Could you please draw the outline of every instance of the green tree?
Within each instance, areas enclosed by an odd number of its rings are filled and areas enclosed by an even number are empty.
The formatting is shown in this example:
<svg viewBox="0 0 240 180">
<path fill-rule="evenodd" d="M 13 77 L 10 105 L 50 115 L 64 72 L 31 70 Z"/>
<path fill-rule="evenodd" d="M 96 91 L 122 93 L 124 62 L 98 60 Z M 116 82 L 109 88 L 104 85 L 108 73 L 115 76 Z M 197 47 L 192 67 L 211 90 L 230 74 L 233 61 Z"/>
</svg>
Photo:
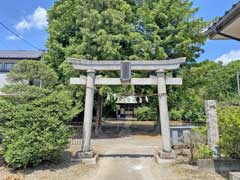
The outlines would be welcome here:
<svg viewBox="0 0 240 180">
<path fill-rule="evenodd" d="M 28 60 L 23 60 L 25 61 L 21 61 L 14 65 L 13 68 L 8 75 L 8 80 L 12 82 L 24 83 L 28 82 L 29 84 L 30 85 L 39 84 L 40 81 L 42 81 L 44 86 L 52 86 L 56 84 L 57 80 L 57 76 L 55 72 L 48 66 L 38 61 Z"/>
<path fill-rule="evenodd" d="M 130 4 L 123 0 L 111 0 L 107 1 L 95 0 L 91 1 L 85 0 L 60 0 L 55 3 L 48 13 L 49 19 L 49 34 L 50 34 L 47 45 L 49 49 L 48 54 L 46 58 L 49 64 L 57 70 L 59 66 L 68 56 L 73 56 L 85 59 L 94 59 L 92 60 L 104 59 L 108 60 L 113 59 L 128 59 L 128 56 L 132 55 L 132 43 L 136 44 L 135 40 L 139 37 L 144 41 L 139 33 L 135 33 L 133 22 L 134 16 L 132 8 Z"/>
<path fill-rule="evenodd" d="M 198 10 L 198 8 L 192 8 L 193 2 L 188 0 L 155 0 L 151 1 L 147 0 L 142 0 L 137 11 L 137 17 L 139 28 L 141 28 L 145 39 L 147 39 L 150 45 L 153 52 L 149 59 L 159 59 L 159 53 L 164 55 L 166 58 L 170 58 L 187 57 L 187 61 L 195 62 L 195 58 L 199 57 L 200 53 L 203 51 L 200 46 L 204 44 L 206 38 L 202 30 L 208 24 L 201 18 L 193 17 Z"/>
<path fill-rule="evenodd" d="M 204 61 L 206 62 L 196 63 L 192 67 L 188 68 L 189 67 L 184 67 L 181 71 L 180 75 L 183 79 L 183 85 L 179 87 L 174 87 L 170 90 L 169 97 L 169 101 L 171 118 L 178 120 L 180 119 L 194 121 L 199 121 L 204 120 L 204 100 L 209 99 L 216 99 L 218 96 L 217 92 L 217 88 L 212 85 L 218 85 L 219 77 L 219 73 L 221 69 L 220 65 L 214 62 L 210 61 Z"/>
<path fill-rule="evenodd" d="M 234 61 L 230 63 L 225 66 L 224 65 L 221 72 L 220 72 L 222 79 L 222 84 L 221 84 L 224 88 L 223 94 L 224 93 L 226 95 L 231 94 L 235 94 L 235 96 L 238 92 L 237 85 L 237 72 L 240 72 L 240 60 L 236 61 Z"/>
<path fill-rule="evenodd" d="M 111 0 L 107 1 L 95 0 L 91 1 L 85 0 L 61 0 L 55 2 L 54 6 L 48 11 L 49 26 L 48 30 L 50 35 L 48 41 L 47 46 L 49 50 L 46 58 L 48 63 L 61 74 L 58 66 L 69 56 L 85 59 L 95 60 L 106 59 L 104 60 L 148 59 L 159 59 L 172 58 L 186 56 L 189 61 L 193 61 L 202 51 L 200 47 L 204 43 L 205 39 L 202 29 L 206 24 L 201 18 L 194 18 L 194 14 L 197 12 L 198 8 L 192 8 L 192 3 L 187 0 L 173 0 L 137 1 Z"/>
<path fill-rule="evenodd" d="M 219 88 L 224 88 L 224 86 L 222 86 L 216 87 L 221 84 L 223 84 L 219 81 L 221 81 L 221 68 L 222 68 L 220 64 L 210 61 L 206 61 L 204 62 L 198 63 L 194 65 L 189 69 L 185 67 L 182 71 L 183 82 L 183 89 L 194 89 L 197 95 L 202 99 L 217 99 L 219 94 L 220 94 L 221 89 Z"/>
</svg>

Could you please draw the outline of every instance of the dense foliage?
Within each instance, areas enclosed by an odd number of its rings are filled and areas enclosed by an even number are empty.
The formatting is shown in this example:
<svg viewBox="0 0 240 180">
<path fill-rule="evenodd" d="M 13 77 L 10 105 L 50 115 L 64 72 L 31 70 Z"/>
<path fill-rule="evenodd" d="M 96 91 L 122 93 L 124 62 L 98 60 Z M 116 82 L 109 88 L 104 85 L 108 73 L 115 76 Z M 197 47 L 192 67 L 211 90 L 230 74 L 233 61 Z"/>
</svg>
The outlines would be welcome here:
<svg viewBox="0 0 240 180">
<path fill-rule="evenodd" d="M 173 1 L 167 0 L 142 1 L 126 0 L 108 0 L 110 1 L 95 0 L 91 1 L 87 0 L 58 0 L 48 13 L 49 26 L 48 31 L 50 35 L 48 41 L 47 46 L 49 50 L 46 58 L 48 63 L 57 71 L 62 78 L 63 74 L 59 67 L 68 56 L 77 57 L 83 59 L 98 60 L 102 59 L 107 60 L 126 60 L 147 59 L 145 60 L 158 59 L 173 58 L 185 56 L 190 61 L 194 61 L 194 58 L 198 57 L 200 52 L 202 52 L 201 47 L 205 40 L 204 34 L 200 32 L 207 24 L 200 18 L 193 17 L 198 9 L 192 7 L 192 3 L 188 0 L 177 0 Z"/>
<path fill-rule="evenodd" d="M 136 113 L 137 119 L 143 121 L 152 120 L 156 120 L 157 115 L 156 111 L 152 110 L 150 107 L 144 106 L 142 107 L 137 108 Z"/>
<path fill-rule="evenodd" d="M 213 157 L 214 153 L 210 148 L 208 145 L 207 138 L 207 129 L 204 125 L 203 127 L 193 128 L 191 133 L 190 140 L 190 151 L 191 157 L 190 162 L 194 164 L 196 164 L 198 159 L 208 159 Z"/>
<path fill-rule="evenodd" d="M 188 0 L 151 0 L 153 1 L 146 0 L 142 0 L 138 7 L 137 12 L 137 20 L 138 26 L 142 31 L 142 33 L 149 43 L 153 55 L 151 54 L 147 57 L 150 59 L 160 59 L 155 55 L 160 54 L 162 58 L 172 58 L 187 57 L 187 62 L 193 62 L 200 54 L 202 52 L 201 45 L 203 45 L 205 41 L 205 36 L 202 32 L 202 30 L 206 25 L 202 18 L 193 17 L 198 10 L 198 8 L 192 8 L 193 2 Z"/>
<path fill-rule="evenodd" d="M 221 150 L 224 155 L 236 158 L 240 158 L 240 141 L 239 143 L 240 135 L 240 106 L 226 106 L 228 107 L 223 107 L 219 109 L 218 113 L 219 123 L 220 135 L 221 133 L 220 144 Z"/>
<path fill-rule="evenodd" d="M 171 115 L 172 118 L 177 120 L 180 119 L 194 121 L 199 121 L 204 120 L 204 100 L 216 100 L 219 102 L 226 102 L 230 101 L 235 104 L 240 104 L 239 98 L 237 98 L 237 78 L 236 74 L 240 69 L 240 61 L 236 61 L 232 62 L 227 65 L 223 66 L 219 63 L 209 61 L 193 64 L 191 68 L 185 67 L 182 69 L 180 74 L 183 78 L 183 85 L 179 87 L 173 87 L 169 89 L 169 103 Z"/>
<path fill-rule="evenodd" d="M 79 111 L 78 107 L 73 107 L 73 100 L 68 91 L 61 91 L 59 92 L 42 89 L 37 89 L 37 87 L 29 86 L 24 86 L 25 92 L 19 94 L 15 90 L 16 96 L 5 98 L 0 101 L 0 109 L 1 113 L 0 116 L 1 132 L 4 138 L 3 141 L 3 152 L 5 160 L 10 167 L 17 168 L 37 165 L 43 161 L 55 158 L 62 152 L 68 143 L 68 139 L 70 134 L 70 131 L 68 127 L 68 123 Z M 38 90 L 37 92 L 38 96 L 37 97 L 34 90 Z M 18 85 L 16 89 L 22 89 Z M 31 99 L 30 98 L 29 92 L 32 94 Z M 24 95 L 26 95 L 26 99 L 24 99 Z M 14 88 L 8 88 L 12 90 Z"/>
<path fill-rule="evenodd" d="M 32 85 L 37 84 L 39 85 L 41 80 L 44 86 L 53 86 L 56 84 L 57 80 L 57 76 L 55 72 L 48 66 L 42 63 L 42 62 L 30 60 L 25 60 L 17 63 L 13 68 L 8 75 L 8 80 L 15 83 L 20 83 Z"/>
</svg>

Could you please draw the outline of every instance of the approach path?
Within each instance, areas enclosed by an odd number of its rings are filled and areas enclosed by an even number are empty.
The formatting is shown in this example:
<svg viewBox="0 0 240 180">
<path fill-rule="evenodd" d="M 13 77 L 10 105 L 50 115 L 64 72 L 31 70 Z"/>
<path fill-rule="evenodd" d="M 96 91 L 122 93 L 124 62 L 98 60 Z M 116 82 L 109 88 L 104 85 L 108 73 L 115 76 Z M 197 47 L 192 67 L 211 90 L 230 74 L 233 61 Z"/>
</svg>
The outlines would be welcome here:
<svg viewBox="0 0 240 180">
<path fill-rule="evenodd" d="M 98 139 L 93 141 L 93 146 L 100 154 L 99 166 L 98 169 L 94 175 L 87 176 L 86 180 L 141 180 L 188 180 L 192 179 L 196 180 L 200 179 L 209 180 L 218 180 L 224 179 L 220 175 L 209 173 L 204 173 L 197 171 L 197 169 L 187 165 L 180 165 L 160 164 L 160 165 L 156 163 L 153 156 L 157 151 L 160 147 L 160 136 L 148 135 L 131 135 L 129 136 L 116 138 L 114 139 Z M 127 135 L 127 132 L 122 133 Z"/>
<path fill-rule="evenodd" d="M 78 163 L 74 164 L 66 163 L 62 163 L 54 165 L 46 165 L 37 169 L 17 172 L 19 174 L 24 176 L 26 180 L 99 180 L 203 180 L 220 180 L 224 179 L 220 175 L 211 173 L 205 173 L 197 171 L 197 169 L 187 165 L 177 165 L 157 164 L 153 157 L 154 153 L 160 148 L 160 136 L 145 134 L 131 135 L 131 131 L 127 130 L 120 133 L 119 136 L 114 138 L 106 136 L 98 139 L 93 139 L 92 144 L 93 149 L 100 153 L 100 158 L 97 166 L 85 166 Z M 0 167 L 0 180 L 3 180 L 10 175 L 17 175 L 9 171 L 6 168 Z M 79 145 L 75 145 L 68 150 L 72 152 L 79 149 Z"/>
</svg>

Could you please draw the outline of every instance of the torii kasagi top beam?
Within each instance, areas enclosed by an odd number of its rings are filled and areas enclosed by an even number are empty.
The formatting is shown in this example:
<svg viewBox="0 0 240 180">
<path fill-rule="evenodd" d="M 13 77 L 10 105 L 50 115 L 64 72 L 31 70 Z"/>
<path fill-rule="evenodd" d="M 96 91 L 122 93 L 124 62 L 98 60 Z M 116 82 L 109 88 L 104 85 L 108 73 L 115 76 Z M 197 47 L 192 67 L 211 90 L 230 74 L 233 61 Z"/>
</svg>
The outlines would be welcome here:
<svg viewBox="0 0 240 180">
<path fill-rule="evenodd" d="M 162 158 L 174 158 L 175 156 L 171 148 L 170 133 L 168 110 L 167 101 L 167 96 L 166 85 L 182 85 L 182 79 L 180 78 L 166 77 L 165 72 L 179 68 L 181 64 L 185 62 L 186 58 L 181 58 L 169 60 L 160 60 L 148 61 L 144 60 L 132 61 L 126 61 L 112 60 L 98 61 L 82 60 L 71 58 L 67 58 L 68 62 L 72 64 L 75 69 L 83 71 L 87 71 L 87 76 L 81 76 L 78 78 L 71 78 L 70 83 L 73 84 L 77 84 L 86 85 L 85 109 L 84 112 L 83 138 L 82 145 L 82 153 L 79 157 L 86 158 L 91 158 L 93 154 L 90 145 L 91 139 L 92 121 L 93 115 L 94 85 L 120 85 L 124 84 L 139 85 L 158 85 L 158 93 L 160 116 L 161 123 L 162 141 L 163 151 L 159 153 Z M 121 71 L 121 78 L 104 78 L 95 76 L 96 71 Z M 156 76 L 152 76 L 149 78 L 131 78 L 131 70 L 136 71 L 156 71 Z"/>
<path fill-rule="evenodd" d="M 180 68 L 180 64 L 181 64 L 185 62 L 186 58 L 177 58 L 179 59 L 161 60 L 153 60 L 149 61 L 143 60 L 131 61 L 126 61 L 130 63 L 131 65 L 131 70 L 147 71 L 162 70 L 172 70 Z M 87 70 L 92 69 L 98 71 L 119 71 L 120 69 L 121 63 L 125 61 L 124 61 L 114 60 L 109 61 L 107 60 L 101 60 L 97 61 L 89 60 L 81 60 L 73 58 L 68 58 L 67 61 L 73 65 L 74 69 L 83 70 Z"/>
</svg>

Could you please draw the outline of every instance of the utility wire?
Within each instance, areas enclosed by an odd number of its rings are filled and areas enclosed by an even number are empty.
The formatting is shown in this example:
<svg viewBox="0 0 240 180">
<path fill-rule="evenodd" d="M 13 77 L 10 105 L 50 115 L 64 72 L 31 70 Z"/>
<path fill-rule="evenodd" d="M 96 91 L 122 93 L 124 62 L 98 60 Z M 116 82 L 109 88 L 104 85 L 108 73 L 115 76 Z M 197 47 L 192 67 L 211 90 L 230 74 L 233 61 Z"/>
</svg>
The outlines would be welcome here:
<svg viewBox="0 0 240 180">
<path fill-rule="evenodd" d="M 36 49 L 40 51 L 43 51 L 41 49 L 31 43 L 25 39 L 20 35 L 12 30 L 4 24 L 5 23 L 0 22 L 0 25 L 9 32 L 11 33 L 20 39 L 33 48 Z"/>
</svg>

